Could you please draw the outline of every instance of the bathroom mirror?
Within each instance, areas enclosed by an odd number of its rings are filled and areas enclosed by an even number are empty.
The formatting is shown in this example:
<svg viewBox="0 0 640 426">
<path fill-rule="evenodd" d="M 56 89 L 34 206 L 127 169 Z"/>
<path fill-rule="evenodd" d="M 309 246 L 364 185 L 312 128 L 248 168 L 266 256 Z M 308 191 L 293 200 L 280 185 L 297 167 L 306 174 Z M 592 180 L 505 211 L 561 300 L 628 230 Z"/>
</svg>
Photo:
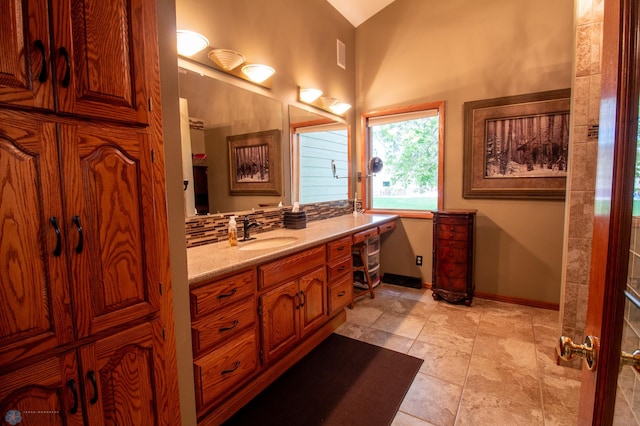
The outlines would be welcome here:
<svg viewBox="0 0 640 426">
<path fill-rule="evenodd" d="M 201 72 L 179 67 L 179 90 L 182 121 L 188 120 L 188 124 L 181 124 L 183 153 L 194 167 L 189 171 L 189 161 L 182 161 L 186 180 L 190 181 L 185 192 L 185 213 L 187 217 L 200 214 L 247 210 L 269 205 L 290 204 L 290 200 L 285 194 L 283 176 L 287 176 L 289 167 L 280 154 L 289 151 L 288 143 L 283 147 L 282 123 L 283 119 L 282 102 L 217 79 L 207 73 L 207 69 Z M 229 144 L 238 140 L 254 140 L 262 134 L 268 134 L 272 140 L 268 141 L 271 151 L 277 151 L 277 157 L 269 159 L 270 179 L 276 179 L 272 186 L 279 190 L 269 192 L 277 195 L 255 195 L 260 191 L 245 191 L 239 196 L 234 188 L 233 175 L 229 170 Z M 240 149 L 249 152 L 250 148 L 243 145 Z M 260 179 L 266 180 L 262 173 Z M 190 152 L 193 158 L 188 158 Z M 188 172 L 194 172 L 191 177 Z"/>
<path fill-rule="evenodd" d="M 348 126 L 344 123 L 320 114 L 291 105 L 289 105 L 289 119 L 291 132 L 292 166 L 292 192 L 294 201 L 298 201 L 302 204 L 314 203 L 349 199 L 350 169 L 349 152 L 350 138 Z M 334 173 L 345 177 L 345 179 L 334 179 Z"/>
</svg>

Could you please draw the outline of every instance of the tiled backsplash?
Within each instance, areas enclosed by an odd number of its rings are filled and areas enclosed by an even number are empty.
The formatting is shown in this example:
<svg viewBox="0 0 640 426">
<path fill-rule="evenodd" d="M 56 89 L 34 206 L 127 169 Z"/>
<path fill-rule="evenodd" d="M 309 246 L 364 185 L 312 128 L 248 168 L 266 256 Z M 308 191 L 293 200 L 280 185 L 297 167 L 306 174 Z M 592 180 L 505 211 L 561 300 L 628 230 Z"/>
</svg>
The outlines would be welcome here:
<svg viewBox="0 0 640 426">
<path fill-rule="evenodd" d="M 257 234 L 283 228 L 283 212 L 292 210 L 290 206 L 279 208 L 269 208 L 247 211 L 242 211 L 191 217 L 185 219 L 187 248 L 224 241 L 228 238 L 228 225 L 231 216 L 236 216 L 239 237 L 243 235 L 242 220 L 245 216 L 249 216 L 251 220 L 259 222 L 260 226 L 252 229 L 251 234 Z M 334 201 L 301 205 L 301 210 L 305 211 L 308 222 L 330 218 L 352 213 L 353 209 L 353 203 L 347 200 Z"/>
</svg>

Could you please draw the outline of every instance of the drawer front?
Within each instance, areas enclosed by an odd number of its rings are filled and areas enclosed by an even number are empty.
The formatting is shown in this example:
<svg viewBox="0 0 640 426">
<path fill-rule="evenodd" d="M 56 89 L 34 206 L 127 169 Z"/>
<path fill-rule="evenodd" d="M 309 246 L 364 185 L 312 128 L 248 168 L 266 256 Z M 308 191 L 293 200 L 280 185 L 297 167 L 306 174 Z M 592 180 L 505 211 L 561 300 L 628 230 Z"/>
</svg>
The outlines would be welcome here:
<svg viewBox="0 0 640 426">
<path fill-rule="evenodd" d="M 201 358 L 194 361 L 194 372 L 197 409 L 200 410 L 207 407 L 255 372 L 258 366 L 258 354 L 256 334 L 256 330 L 253 328 L 248 330 L 219 349 Z"/>
<path fill-rule="evenodd" d="M 256 294 L 257 288 L 254 270 L 250 270 L 197 288 L 190 291 L 192 321 L 210 313 L 219 308 L 230 305 L 247 297 Z"/>
<path fill-rule="evenodd" d="M 437 219 L 437 223 L 439 224 L 454 225 L 462 225 L 466 227 L 470 220 L 470 217 L 466 216 L 458 216 L 454 217 L 448 216 L 438 216 Z"/>
<path fill-rule="evenodd" d="M 350 256 L 351 247 L 352 243 L 352 237 L 348 236 L 331 242 L 327 243 L 327 260 L 332 261 L 341 257 Z"/>
<path fill-rule="evenodd" d="M 464 226 L 459 226 L 445 225 L 437 224 L 437 238 L 441 239 L 464 240 L 468 240 L 468 227 Z"/>
<path fill-rule="evenodd" d="M 375 227 L 353 234 L 353 244 L 356 244 L 363 241 L 367 240 L 372 237 L 378 235 L 378 229 L 379 228 Z"/>
<path fill-rule="evenodd" d="M 444 248 L 467 250 L 468 244 L 468 240 L 459 240 L 441 239 L 437 239 L 437 249 L 440 250 Z"/>
<path fill-rule="evenodd" d="M 206 316 L 199 320 L 192 323 L 192 340 L 194 357 L 197 357 L 210 348 L 224 340 L 230 339 L 236 336 L 248 327 L 256 324 L 257 318 L 257 310 L 255 302 L 255 297 L 250 297 L 246 301 L 228 306 L 217 311 L 214 314 Z"/>
<path fill-rule="evenodd" d="M 379 226 L 378 229 L 379 234 L 384 234 L 382 233 L 393 231 L 396 227 L 397 223 L 396 221 L 392 221 Z"/>
<path fill-rule="evenodd" d="M 259 281 L 260 289 L 265 288 L 275 284 L 283 282 L 299 276 L 305 272 L 314 268 L 325 265 L 326 260 L 326 249 L 325 244 L 311 249 L 300 252 L 273 262 L 263 265 L 258 268 Z"/>
<path fill-rule="evenodd" d="M 352 271 L 352 259 L 349 251 L 349 257 L 343 259 L 335 263 L 330 264 L 328 268 L 328 283 L 334 282 L 344 275 L 350 275 Z"/>
<path fill-rule="evenodd" d="M 328 296 L 329 304 L 329 315 L 331 316 L 351 303 L 353 299 L 353 281 L 351 276 L 346 276 L 340 281 L 334 284 L 330 284 L 328 288 L 329 298 Z"/>
<path fill-rule="evenodd" d="M 467 263 L 454 263 L 442 262 L 437 264 L 436 268 L 436 272 L 438 276 L 444 276 L 450 278 L 465 278 L 467 273 Z"/>
<path fill-rule="evenodd" d="M 452 278 L 445 276 L 441 275 L 437 275 L 436 279 L 435 288 L 440 289 L 456 292 L 463 293 L 467 293 L 467 284 L 466 279 L 456 278 Z"/>
<path fill-rule="evenodd" d="M 437 259 L 439 262 L 458 263 L 466 263 L 468 258 L 468 251 L 464 248 L 457 248 L 449 247 L 445 245 L 445 246 L 439 248 L 437 254 Z"/>
</svg>

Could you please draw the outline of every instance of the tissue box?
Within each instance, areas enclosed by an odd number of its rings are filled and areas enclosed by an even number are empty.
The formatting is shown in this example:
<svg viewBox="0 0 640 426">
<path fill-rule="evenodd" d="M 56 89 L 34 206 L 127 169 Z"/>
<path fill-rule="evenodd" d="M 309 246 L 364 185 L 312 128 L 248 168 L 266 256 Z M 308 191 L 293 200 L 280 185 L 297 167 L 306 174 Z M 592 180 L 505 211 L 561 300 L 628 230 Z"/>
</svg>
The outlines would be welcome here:
<svg viewBox="0 0 640 426">
<path fill-rule="evenodd" d="M 284 212 L 284 216 L 283 220 L 285 228 L 290 229 L 301 229 L 306 228 L 307 219 L 306 212 L 302 211 L 303 212 L 295 212 L 297 213 L 289 212 Z"/>
</svg>

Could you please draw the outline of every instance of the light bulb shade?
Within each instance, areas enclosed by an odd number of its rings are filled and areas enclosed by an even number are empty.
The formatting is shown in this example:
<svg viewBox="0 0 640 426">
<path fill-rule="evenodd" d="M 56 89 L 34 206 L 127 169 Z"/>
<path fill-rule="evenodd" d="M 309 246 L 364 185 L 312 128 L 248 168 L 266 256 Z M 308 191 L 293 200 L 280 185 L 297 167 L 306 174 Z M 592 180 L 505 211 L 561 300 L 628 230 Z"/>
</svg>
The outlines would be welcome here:
<svg viewBox="0 0 640 426">
<path fill-rule="evenodd" d="M 187 30 L 177 30 L 177 51 L 179 55 L 189 57 L 194 55 L 207 47 L 209 43 L 208 39 L 204 36 L 195 32 Z"/>
<path fill-rule="evenodd" d="M 324 108 L 330 108 L 333 106 L 338 103 L 338 99 L 333 97 L 322 97 L 320 100 Z"/>
<path fill-rule="evenodd" d="M 351 108 L 351 105 L 347 103 L 341 102 L 336 102 L 336 103 L 330 106 L 329 107 L 330 110 L 336 114 L 341 115 L 343 114 Z"/>
<path fill-rule="evenodd" d="M 242 72 L 252 81 L 258 83 L 262 83 L 273 75 L 276 71 L 271 67 L 266 65 L 260 64 L 249 64 L 242 67 Z"/>
<path fill-rule="evenodd" d="M 230 71 L 236 68 L 240 65 L 245 62 L 245 57 L 239 53 L 235 51 L 228 49 L 214 49 L 209 52 L 208 57 L 217 65 L 221 68 L 226 71 Z"/>
<path fill-rule="evenodd" d="M 302 101 L 306 103 L 312 103 L 316 100 L 321 96 L 323 92 L 321 90 L 313 88 L 301 88 L 299 94 L 301 102 Z"/>
</svg>

